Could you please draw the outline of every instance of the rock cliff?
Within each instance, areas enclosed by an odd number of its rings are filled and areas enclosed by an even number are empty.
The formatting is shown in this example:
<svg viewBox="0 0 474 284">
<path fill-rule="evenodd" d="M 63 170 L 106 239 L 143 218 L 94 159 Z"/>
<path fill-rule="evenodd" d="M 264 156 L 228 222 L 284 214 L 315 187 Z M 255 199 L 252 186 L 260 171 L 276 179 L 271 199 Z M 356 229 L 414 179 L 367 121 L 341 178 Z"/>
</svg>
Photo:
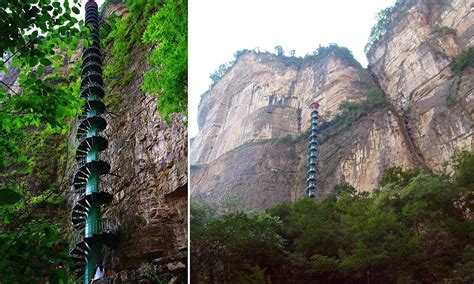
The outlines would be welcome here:
<svg viewBox="0 0 474 284">
<path fill-rule="evenodd" d="M 186 117 L 180 114 L 173 115 L 172 122 L 166 123 L 157 112 L 157 98 L 145 93 L 141 89 L 144 74 L 150 67 L 148 60 L 152 47 L 140 43 L 130 49 L 130 62 L 127 66 L 127 74 L 131 74 L 126 82 L 118 80 L 104 80 L 105 96 L 104 101 L 107 107 L 106 117 L 108 125 L 104 132 L 110 144 L 104 153 L 111 166 L 111 173 L 101 179 L 101 186 L 108 188 L 113 192 L 112 204 L 104 208 L 104 217 L 114 220 L 118 223 L 118 239 L 115 247 L 107 250 L 104 256 L 104 267 L 113 274 L 112 278 L 118 283 L 151 283 L 152 279 L 159 279 L 173 283 L 184 283 L 186 278 L 187 245 L 187 134 Z M 113 13 L 122 18 L 127 12 L 127 8 L 121 3 L 111 3 L 104 9 L 104 18 Z M 104 65 L 110 64 L 112 59 L 110 55 L 113 42 L 104 48 Z"/>
<path fill-rule="evenodd" d="M 339 47 L 315 56 L 300 58 L 278 56 L 266 53 L 247 52 L 239 56 L 231 69 L 203 96 L 199 109 L 199 132 L 191 146 L 191 191 L 193 198 L 202 198 L 214 202 L 236 197 L 247 210 L 265 208 L 283 201 L 293 200 L 304 193 L 306 176 L 307 140 L 305 133 L 309 126 L 310 102 L 319 101 L 323 124 L 321 131 L 319 162 L 320 189 L 322 194 L 328 192 L 335 184 L 346 181 L 361 191 L 375 189 L 385 168 L 391 166 L 440 170 L 444 161 L 450 158 L 456 149 L 472 149 L 473 93 L 473 68 L 469 66 L 459 72 L 453 71 L 452 64 L 454 58 L 465 52 L 473 45 L 474 25 L 472 6 L 468 1 L 418 1 L 401 1 L 390 16 L 392 21 L 386 32 L 370 49 L 368 54 L 369 66 L 365 69 Z M 389 103 L 387 107 L 377 107 L 350 123 L 349 127 L 339 127 L 334 117 L 340 112 L 339 105 L 345 101 L 360 102 L 366 100 L 368 92 L 374 88 L 380 88 Z"/>
</svg>

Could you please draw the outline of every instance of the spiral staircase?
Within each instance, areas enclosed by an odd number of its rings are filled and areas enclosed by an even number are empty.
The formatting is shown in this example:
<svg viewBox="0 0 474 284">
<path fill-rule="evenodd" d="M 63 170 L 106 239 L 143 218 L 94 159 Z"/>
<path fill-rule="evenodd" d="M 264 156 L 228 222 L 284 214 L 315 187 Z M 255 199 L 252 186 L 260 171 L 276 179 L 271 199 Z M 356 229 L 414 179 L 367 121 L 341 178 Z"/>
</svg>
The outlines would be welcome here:
<svg viewBox="0 0 474 284">
<path fill-rule="evenodd" d="M 112 220 L 102 218 L 102 207 L 111 203 L 114 197 L 110 191 L 100 188 L 100 176 L 108 174 L 110 170 L 110 166 L 102 152 L 108 148 L 108 139 L 100 134 L 107 126 L 107 122 L 102 116 L 105 111 L 105 105 L 101 100 L 104 96 L 102 73 L 102 57 L 100 47 L 98 5 L 93 1 L 88 1 L 85 6 L 86 13 L 85 22 L 90 29 L 92 42 L 83 50 L 82 61 L 80 94 L 86 101 L 83 107 L 83 115 L 79 116 L 79 120 L 76 138 L 77 142 L 75 155 L 76 167 L 73 182 L 74 189 L 78 196 L 72 210 L 72 226 L 74 230 L 70 250 L 71 257 L 74 262 L 73 272 L 80 277 L 84 276 L 84 283 L 89 284 L 93 276 L 93 271 L 98 261 L 102 260 L 102 249 L 104 244 L 113 247 L 117 230 L 117 227 Z"/>
<path fill-rule="evenodd" d="M 307 185 L 306 190 L 307 195 L 311 198 L 316 198 L 316 188 L 317 166 L 317 149 L 318 143 L 317 139 L 319 114 L 317 109 L 319 104 L 314 101 L 311 105 L 311 126 L 309 138 L 308 151 L 308 168 L 306 184 Z"/>
</svg>

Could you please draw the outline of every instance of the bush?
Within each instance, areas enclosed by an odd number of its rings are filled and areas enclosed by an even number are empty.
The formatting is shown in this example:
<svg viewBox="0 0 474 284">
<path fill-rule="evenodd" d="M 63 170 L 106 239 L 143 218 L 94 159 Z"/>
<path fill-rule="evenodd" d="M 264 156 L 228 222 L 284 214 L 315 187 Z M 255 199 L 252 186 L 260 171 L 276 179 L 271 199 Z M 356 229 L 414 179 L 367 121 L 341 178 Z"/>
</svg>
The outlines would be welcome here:
<svg viewBox="0 0 474 284">
<path fill-rule="evenodd" d="M 187 56 L 188 52 L 187 47 L 187 1 L 181 0 L 177 1 L 171 0 L 164 1 L 163 8 L 150 19 L 148 26 L 143 35 L 143 42 L 151 44 L 157 44 L 157 47 L 151 52 L 150 61 L 154 68 L 146 72 L 142 89 L 158 97 L 157 107 L 158 111 L 165 121 L 169 122 L 173 113 L 187 114 L 188 75 Z"/>
<path fill-rule="evenodd" d="M 469 48 L 465 50 L 454 59 L 453 62 L 452 68 L 455 73 L 456 74 L 460 74 L 465 68 L 474 66 L 474 47 L 469 47 Z"/>
<path fill-rule="evenodd" d="M 341 111 L 335 118 L 325 124 L 321 125 L 321 129 L 322 128 L 332 127 L 330 131 L 326 131 L 321 137 L 320 143 L 323 143 L 333 136 L 341 133 L 346 130 L 350 127 L 358 120 L 372 111 L 379 108 L 390 108 L 391 106 L 381 89 L 373 88 L 367 92 L 367 100 L 358 103 L 350 102 L 345 102 L 341 103 L 339 107 Z"/>
<path fill-rule="evenodd" d="M 331 44 L 328 46 L 321 46 L 314 50 L 312 55 L 306 56 L 305 59 L 309 59 L 316 60 L 324 58 L 332 54 L 336 56 L 342 60 L 342 61 L 351 66 L 362 68 L 359 62 L 353 57 L 352 53 L 348 48 L 339 46 L 336 44 Z"/>
<path fill-rule="evenodd" d="M 403 2 L 403 0 L 397 0 L 394 5 L 381 10 L 376 15 L 376 24 L 372 27 L 370 35 L 365 47 L 364 50 L 367 55 L 371 48 L 371 47 L 383 37 L 389 30 L 392 24 L 397 21 L 394 18 L 394 12 L 398 10 L 399 12 Z"/>
</svg>

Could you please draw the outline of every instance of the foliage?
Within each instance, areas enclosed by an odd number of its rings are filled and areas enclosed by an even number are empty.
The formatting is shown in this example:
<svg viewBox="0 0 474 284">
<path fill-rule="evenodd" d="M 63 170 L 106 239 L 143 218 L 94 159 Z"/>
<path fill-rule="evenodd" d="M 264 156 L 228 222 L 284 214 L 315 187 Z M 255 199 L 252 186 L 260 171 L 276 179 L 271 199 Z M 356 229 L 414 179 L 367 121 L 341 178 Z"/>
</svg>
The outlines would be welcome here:
<svg viewBox="0 0 474 284">
<path fill-rule="evenodd" d="M 474 66 L 474 47 L 470 47 L 454 58 L 452 63 L 451 68 L 454 74 L 452 83 L 448 89 L 446 99 L 448 106 L 451 106 L 457 102 L 458 96 L 459 90 L 460 90 L 463 78 L 463 71 L 467 68 Z"/>
<path fill-rule="evenodd" d="M 376 24 L 372 27 L 370 35 L 365 47 L 364 50 L 366 54 L 370 51 L 371 47 L 377 42 L 386 34 L 393 22 L 396 22 L 396 19 L 394 19 L 394 12 L 401 7 L 402 0 L 397 0 L 394 5 L 381 10 L 376 15 Z"/>
<path fill-rule="evenodd" d="M 386 107 L 390 108 L 391 106 L 384 94 L 382 90 L 377 88 L 371 88 L 367 93 L 367 99 L 364 101 L 356 103 L 346 101 L 341 103 L 339 107 L 341 111 L 335 118 L 330 121 L 326 123 L 321 125 L 321 129 L 331 126 L 333 127 L 330 131 L 326 131 L 322 137 L 320 142 L 322 143 L 326 141 L 331 137 L 340 133 L 346 130 L 354 124 L 358 120 L 372 111 L 378 108 Z"/>
<path fill-rule="evenodd" d="M 233 60 L 231 61 L 230 61 L 220 65 L 219 68 L 210 75 L 210 78 L 212 82 L 208 89 L 210 89 L 230 70 L 234 65 L 236 61 L 237 60 Z"/>
<path fill-rule="evenodd" d="M 383 186 L 387 185 L 391 183 L 395 184 L 402 187 L 407 186 L 412 179 L 420 174 L 420 171 L 417 169 L 415 169 L 404 171 L 399 167 L 392 167 L 385 170 L 384 174 L 381 179 L 380 184 Z"/>
<path fill-rule="evenodd" d="M 7 54 L 0 62 L 0 69 L 4 72 L 13 71 L 15 67 L 19 69 L 19 86 L 13 86 L 7 82 L 1 81 L 0 100 L 0 173 L 9 163 L 22 162 L 25 158 L 18 147 L 18 143 L 25 135 L 23 128 L 43 126 L 56 131 L 66 131 L 64 117 L 73 116 L 78 105 L 78 99 L 73 94 L 71 87 L 63 84 L 58 86 L 44 78 L 43 74 L 53 72 L 51 65 L 57 72 L 63 62 L 63 56 L 55 53 L 55 49 L 59 49 L 70 56 L 73 49 L 77 48 L 79 36 L 85 35 L 85 31 L 81 32 L 74 26 L 79 22 L 70 14 L 77 11 L 77 7 L 70 7 L 67 1 L 61 6 L 59 2 L 44 1 L 28 1 L 28 3 L 20 3 L 16 1 L 3 1 L 0 5 L 0 15 L 0 26 L 5 31 L 0 38 L 0 54 Z M 17 87 L 22 91 L 13 91 Z M 7 14 L 6 10 L 12 11 Z"/>
<path fill-rule="evenodd" d="M 99 14 L 100 18 L 103 18 L 104 14 L 103 14 L 106 9 L 109 5 L 114 4 L 122 3 L 125 1 L 123 0 L 105 0 L 102 4 L 99 9 Z"/>
<path fill-rule="evenodd" d="M 454 59 L 452 67 L 453 71 L 457 74 L 459 74 L 466 68 L 470 66 L 474 66 L 474 47 L 469 47 L 469 48 L 465 50 Z"/>
<path fill-rule="evenodd" d="M 306 197 L 294 203 L 282 204 L 270 209 L 265 213 L 242 213 L 216 216 L 204 212 L 216 212 L 202 206 L 192 207 L 191 216 L 192 278 L 194 282 L 219 283 L 229 280 L 222 275 L 237 272 L 242 279 L 254 279 L 256 283 L 274 282 L 279 283 L 311 283 L 316 279 L 322 283 L 437 283 L 441 281 L 465 283 L 471 282 L 474 276 L 472 272 L 474 250 L 472 246 L 474 229 L 472 216 L 474 169 L 474 152 L 460 152 L 453 158 L 451 175 L 437 175 L 414 170 L 404 171 L 399 168 L 387 169 L 382 179 L 384 185 L 371 193 L 357 191 L 348 184 L 339 185 L 326 197 L 316 201 Z M 261 215 L 266 217 L 263 222 L 251 222 L 256 226 L 261 226 L 266 235 L 278 234 L 281 239 L 277 242 L 284 245 L 266 255 L 260 250 L 271 251 L 268 244 L 255 250 L 254 242 L 258 243 L 257 234 L 249 238 L 244 226 L 250 218 Z M 252 246 L 242 252 L 240 247 L 244 240 L 251 240 Z M 231 261 L 238 251 L 247 267 L 243 267 L 240 261 Z"/>
<path fill-rule="evenodd" d="M 315 50 L 313 51 L 312 55 L 307 55 L 304 59 L 309 59 L 316 60 L 327 57 L 331 54 L 335 55 L 348 65 L 360 68 L 362 68 L 359 62 L 353 57 L 352 53 L 348 48 L 339 46 L 336 44 L 331 44 L 327 46 L 320 46 Z"/>
<path fill-rule="evenodd" d="M 146 278 L 149 279 L 151 284 L 152 283 L 157 284 L 166 283 L 154 270 L 152 266 L 148 263 L 145 263 L 143 266 L 145 279 Z"/>
<path fill-rule="evenodd" d="M 217 215 L 215 210 L 205 205 L 193 203 L 191 207 L 191 229 L 192 233 L 191 248 L 191 273 L 193 282 L 218 283 L 233 283 L 244 280 L 242 273 L 246 274 L 250 270 L 251 278 L 264 279 L 261 271 L 254 265 L 267 266 L 276 264 L 282 252 L 283 240 L 276 232 L 279 224 L 276 219 L 266 214 L 260 213 L 247 214 L 243 212 L 236 212 L 225 215 Z"/>
<path fill-rule="evenodd" d="M 290 134 L 286 134 L 288 135 L 279 138 L 273 139 L 272 138 L 272 142 L 271 140 L 272 145 L 283 144 L 291 145 L 292 144 L 296 144 L 298 142 L 297 139 L 293 139 L 293 138 Z"/>
<path fill-rule="evenodd" d="M 107 45 L 113 43 L 111 54 L 111 62 L 105 65 L 104 70 L 104 79 L 111 84 L 117 83 L 118 85 L 123 86 L 130 82 L 134 75 L 130 70 L 132 50 L 139 46 L 144 31 L 151 16 L 162 6 L 161 1 L 155 0 L 139 0 L 135 1 L 127 0 L 126 4 L 128 8 L 128 13 L 125 17 L 121 18 L 114 16 L 110 17 L 108 21 L 111 28 L 107 38 L 104 39 L 104 44 Z"/>
<path fill-rule="evenodd" d="M 335 54 L 339 58 L 351 66 L 357 67 L 361 67 L 360 63 L 354 58 L 351 51 L 345 47 L 341 47 L 336 44 L 332 44 L 328 46 L 320 46 L 318 49 L 314 50 L 312 55 L 307 55 L 303 58 L 299 57 L 295 57 L 295 50 L 290 50 L 290 56 L 286 56 L 283 47 L 279 45 L 275 46 L 275 54 L 284 60 L 285 64 L 301 64 L 305 60 L 313 59 L 314 60 L 322 59 L 331 54 Z M 267 52 L 261 52 L 257 50 L 242 49 L 244 50 L 239 50 L 234 53 L 234 59 L 225 63 L 220 65 L 210 76 L 211 82 L 209 90 L 231 69 L 242 55 L 248 53 L 271 55 L 273 53 Z M 201 96 L 201 101 L 209 93 L 207 92 Z"/>
<path fill-rule="evenodd" d="M 0 174 L 0 185 L 15 190 L 20 197 L 15 202 L 1 208 L 0 215 L 2 222 L 0 229 L 0 240 L 5 246 L 0 247 L 0 269 L 4 283 L 36 283 L 41 278 L 49 278 L 50 283 L 59 283 L 58 278 L 65 283 L 68 276 L 66 269 L 69 258 L 64 241 L 61 223 L 65 215 L 64 198 L 57 189 L 61 186 L 59 173 L 64 172 L 65 155 L 68 151 L 66 137 L 47 130 L 42 131 L 34 129 L 29 132 L 29 139 L 21 143 L 21 148 L 25 149 L 27 160 L 10 168 L 8 172 Z M 55 269 L 61 263 L 63 263 L 63 269 Z"/>
<path fill-rule="evenodd" d="M 187 79 L 188 75 L 187 70 L 187 56 L 188 52 L 187 47 L 187 1 L 183 0 L 176 1 L 172 0 L 166 0 L 160 11 L 150 18 L 147 28 L 143 35 L 143 41 L 146 43 L 159 45 L 151 52 L 150 61 L 154 68 L 145 73 L 142 89 L 159 97 L 157 105 L 159 113 L 165 120 L 169 122 L 173 113 L 181 113 L 186 114 L 187 110 L 187 99 L 188 87 Z"/>
<path fill-rule="evenodd" d="M 250 283 L 255 284 L 267 284 L 271 283 L 270 279 L 265 273 L 265 269 L 262 269 L 257 265 L 253 267 L 249 267 L 246 271 L 238 273 L 236 283 L 241 284 L 246 284 Z"/>
<path fill-rule="evenodd" d="M 111 62 L 104 67 L 104 76 L 110 85 L 126 86 L 136 75 L 130 68 L 131 61 L 141 62 L 148 53 L 144 49 L 143 42 L 153 47 L 149 59 L 153 68 L 145 73 L 142 89 L 147 92 L 158 97 L 157 110 L 168 123 L 173 113 L 181 113 L 186 114 L 187 108 L 187 1 L 172 1 L 144 0 L 134 1 L 128 0 L 126 4 L 128 8 L 128 14 L 122 18 L 112 14 L 107 20 L 110 30 L 103 28 L 102 35 L 107 36 L 104 41 L 105 46 L 113 44 L 111 54 Z M 118 100 L 117 95 L 109 92 L 108 97 L 116 96 L 108 100 L 116 105 Z"/>
<path fill-rule="evenodd" d="M 446 26 L 439 26 L 441 27 L 434 28 L 431 33 L 431 34 L 438 35 L 445 35 L 449 34 L 456 35 L 457 31 L 456 29 Z"/>
<path fill-rule="evenodd" d="M 47 209 L 53 196 L 57 203 L 62 198 L 58 195 L 56 182 L 61 161 L 61 155 L 51 155 L 51 153 L 63 153 L 64 148 L 58 146 L 58 140 L 65 141 L 62 135 L 68 132 L 68 118 L 76 115 L 79 109 L 78 82 L 78 66 L 69 60 L 78 45 L 80 37 L 87 37 L 88 28 L 79 29 L 83 24 L 72 15 L 80 13 L 76 0 L 72 7 L 68 1 L 32 0 L 28 1 L 1 1 L 0 6 L 0 27 L 4 30 L 0 36 L 0 52 L 3 56 L 0 62 L 0 71 L 18 75 L 19 86 L 6 81 L 1 81 L 0 96 L 0 218 L 2 222 L 0 229 L 0 273 L 2 283 L 37 283 L 49 279 L 50 283 L 67 282 L 67 274 L 64 268 L 54 268 L 59 263 L 65 263 L 69 259 L 59 225 L 62 214 L 56 214 L 54 218 L 45 211 L 39 214 L 37 208 Z M 61 68 L 65 64 L 70 71 L 70 75 L 62 75 Z"/>
<path fill-rule="evenodd" d="M 278 45 L 274 47 L 275 52 L 277 56 L 284 56 L 285 53 L 283 47 L 279 45 Z"/>
</svg>

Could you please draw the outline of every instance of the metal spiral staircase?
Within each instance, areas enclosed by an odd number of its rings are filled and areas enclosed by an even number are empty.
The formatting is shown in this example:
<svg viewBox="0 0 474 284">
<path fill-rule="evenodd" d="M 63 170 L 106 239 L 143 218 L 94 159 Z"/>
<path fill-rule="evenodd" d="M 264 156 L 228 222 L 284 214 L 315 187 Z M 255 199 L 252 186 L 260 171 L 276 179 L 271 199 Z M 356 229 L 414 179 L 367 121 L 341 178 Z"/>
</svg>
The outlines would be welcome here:
<svg viewBox="0 0 474 284">
<path fill-rule="evenodd" d="M 111 192 L 100 188 L 100 176 L 109 173 L 110 165 L 106 160 L 102 152 L 108 148 L 108 140 L 99 134 L 108 126 L 106 120 L 101 116 L 105 111 L 105 105 L 101 100 L 104 96 L 102 73 L 102 57 L 100 47 L 98 5 L 93 1 L 89 0 L 85 5 L 86 15 L 86 24 L 91 30 L 92 43 L 87 48 L 83 50 L 80 94 L 86 101 L 83 107 L 83 115 L 79 117 L 79 123 L 76 137 L 77 141 L 76 154 L 76 168 L 73 183 L 74 188 L 79 196 L 72 210 L 72 224 L 74 231 L 70 249 L 70 255 L 74 262 L 73 270 L 76 275 L 84 277 L 84 283 L 88 284 L 93 277 L 92 273 L 97 263 L 102 257 L 102 249 L 104 244 L 112 246 L 114 242 L 116 233 L 116 225 L 110 220 L 102 218 L 101 207 L 111 203 L 113 196 Z"/>
<path fill-rule="evenodd" d="M 311 103 L 311 126 L 309 138 L 308 151 L 308 168 L 306 185 L 307 185 L 306 189 L 306 193 L 309 197 L 314 198 L 316 197 L 316 187 L 317 165 L 317 149 L 318 143 L 317 139 L 319 114 L 317 109 L 320 105 L 316 102 Z"/>
</svg>

